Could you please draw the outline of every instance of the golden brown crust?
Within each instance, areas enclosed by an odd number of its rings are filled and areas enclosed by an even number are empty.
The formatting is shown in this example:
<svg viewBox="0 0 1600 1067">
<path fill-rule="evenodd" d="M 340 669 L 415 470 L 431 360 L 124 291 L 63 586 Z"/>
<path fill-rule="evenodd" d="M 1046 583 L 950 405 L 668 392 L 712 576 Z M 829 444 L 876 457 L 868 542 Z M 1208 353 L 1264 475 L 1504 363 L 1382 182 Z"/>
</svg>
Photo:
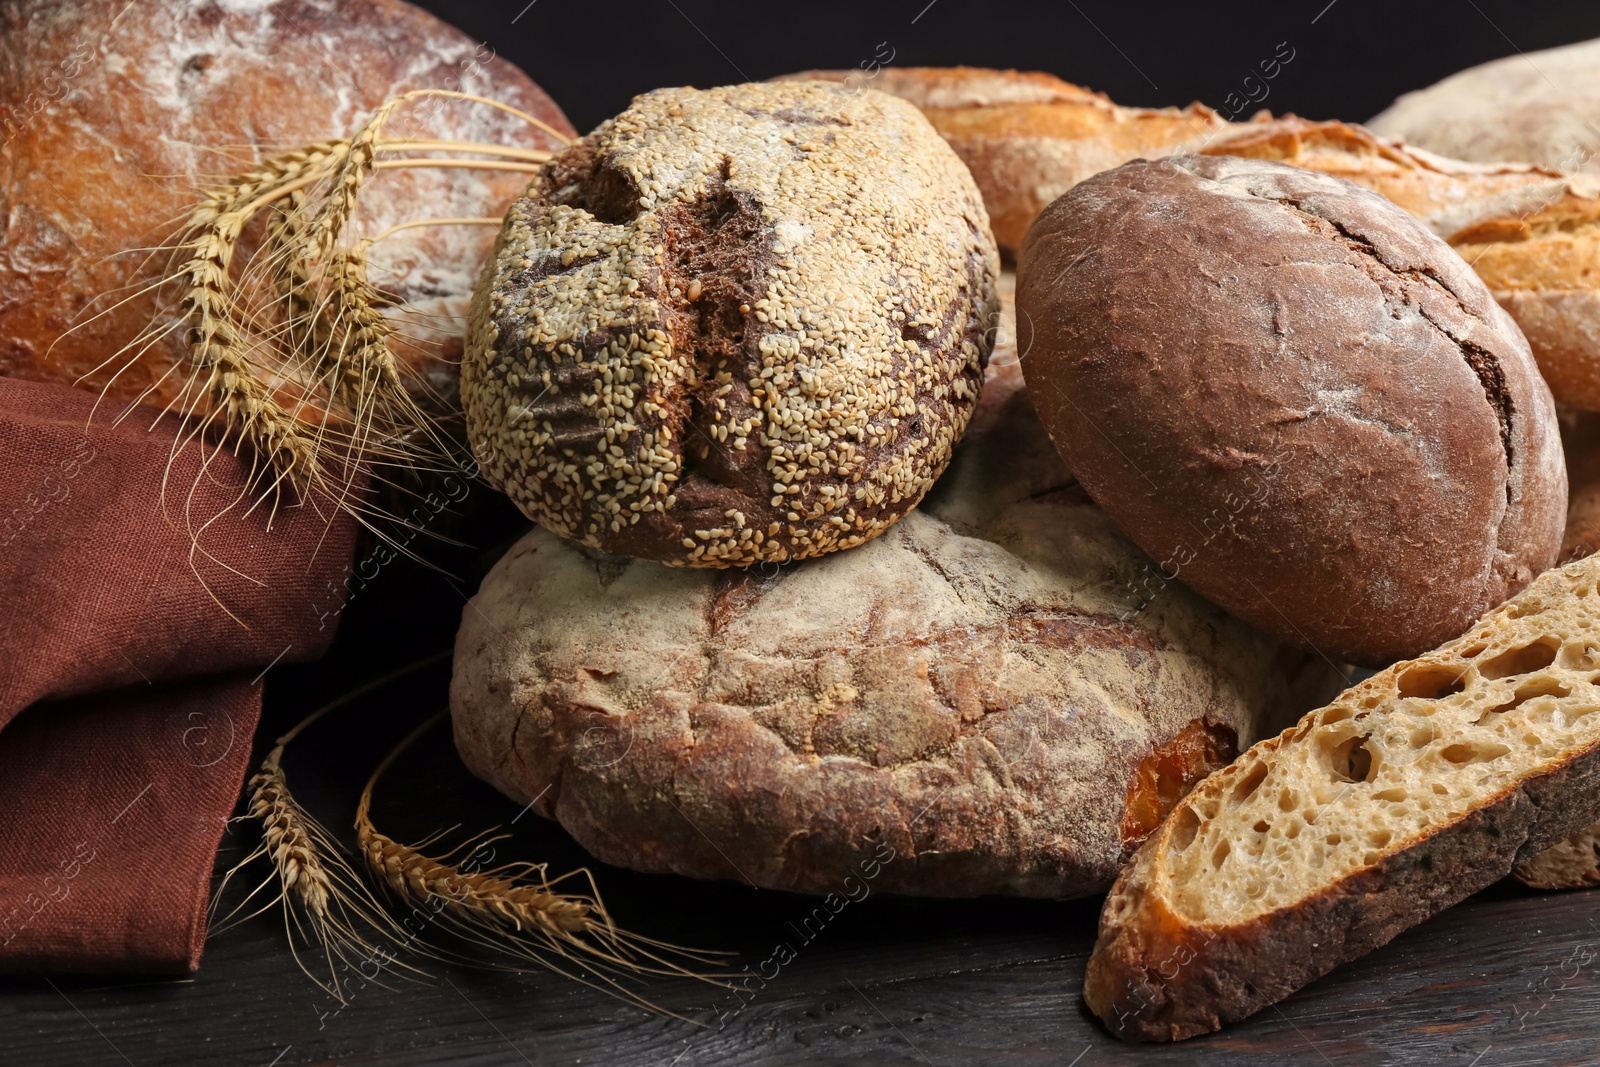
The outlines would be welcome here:
<svg viewBox="0 0 1600 1067">
<path fill-rule="evenodd" d="M 1034 218 L 1052 201 L 1080 180 L 1133 159 L 1193 150 L 1230 124 L 1202 105 L 1155 109 L 1117 106 L 1102 94 L 1078 87 L 1046 73 L 974 68 L 890 68 L 865 81 L 860 71 L 811 71 L 785 77 L 829 80 L 864 85 L 905 98 L 919 107 L 968 167 L 983 196 L 998 244 L 1014 253 Z"/>
<path fill-rule="evenodd" d="M 1594 669 L 1600 662 L 1588 633 L 1600 618 L 1600 557 L 1550 571 L 1467 633 L 1416 661 L 1402 662 L 1367 680 L 1202 782 L 1143 845 L 1107 897 L 1083 989 L 1086 1002 L 1116 1036 L 1134 1041 L 1176 1041 L 1245 1017 L 1511 872 L 1600 813 L 1600 730 L 1591 718 L 1600 692 Z"/>
<path fill-rule="evenodd" d="M 572 128 L 550 98 L 517 69 L 437 18 L 399 0 L 291 0 L 221 5 L 192 0 L 133 9 L 118 0 L 8 0 L 0 5 L 0 298 L 0 374 L 71 384 L 97 389 L 112 377 L 104 361 L 151 326 L 171 323 L 170 309 L 154 294 L 138 295 L 102 318 L 89 318 L 152 279 L 168 263 L 139 251 L 171 238 L 205 183 L 247 169 L 263 156 L 352 132 L 378 104 L 400 92 L 423 87 L 466 89 L 521 107 L 568 134 Z M 424 341 L 398 347 L 400 355 L 431 372 L 433 387 L 452 393 L 467 303 L 493 236 L 487 227 L 404 231 L 373 248 L 374 278 L 416 307 L 405 328 Z M 370 235 L 400 220 L 499 213 L 526 182 L 519 174 L 386 171 L 363 197 L 358 231 Z M 554 148 L 558 142 L 505 114 L 464 104 L 422 102 L 396 116 L 388 133 Z M 161 376 L 186 357 L 181 331 L 172 329 L 109 388 L 113 398 L 130 399 L 153 387 L 150 401 L 164 404 L 176 394 L 183 373 Z"/>
</svg>

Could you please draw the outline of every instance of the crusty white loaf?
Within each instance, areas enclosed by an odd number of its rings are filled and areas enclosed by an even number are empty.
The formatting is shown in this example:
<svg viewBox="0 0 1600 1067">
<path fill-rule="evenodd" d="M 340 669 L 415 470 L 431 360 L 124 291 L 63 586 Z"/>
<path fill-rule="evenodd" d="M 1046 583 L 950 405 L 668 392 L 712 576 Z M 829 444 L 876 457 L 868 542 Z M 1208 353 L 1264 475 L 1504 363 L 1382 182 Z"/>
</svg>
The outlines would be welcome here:
<svg viewBox="0 0 1600 1067">
<path fill-rule="evenodd" d="M 1476 161 L 1520 160 L 1568 171 L 1600 171 L 1600 39 L 1529 53 L 1520 52 L 1456 73 L 1431 86 L 1404 95 L 1368 124 L 1375 131 L 1454 158 Z"/>
<path fill-rule="evenodd" d="M 147 287 L 169 264 L 167 254 L 145 251 L 170 239 L 206 185 L 253 167 L 264 157 L 354 132 L 385 99 L 420 87 L 464 91 L 494 97 L 570 134 L 568 121 L 541 88 L 491 50 L 404 0 L 290 0 L 222 3 L 188 0 L 130 6 L 125 0 L 6 0 L 0 4 L 0 375 L 83 385 L 125 400 L 145 394 L 155 404 L 171 402 L 184 382 L 187 346 L 168 292 Z M 373 281 L 409 306 L 395 351 L 442 394 L 453 395 L 467 305 L 494 235 L 487 227 L 436 226 L 399 232 L 371 248 Z M 434 217 L 499 215 L 526 183 L 527 174 L 433 169 L 382 172 L 363 191 L 353 235 L 374 235 L 399 222 Z M 452 100 L 423 99 L 397 113 L 384 132 L 390 137 L 489 142 L 552 150 L 559 140 L 503 112 Z M 131 367 L 109 357 L 153 326 L 154 338 Z M 245 232 L 234 263 L 242 268 L 260 235 L 260 220 Z"/>
<path fill-rule="evenodd" d="M 1396 934 L 1509 874 L 1512 869 L 1594 820 L 1600 806 L 1600 556 L 1547 572 L 1465 634 L 1423 657 L 1391 666 L 1201 783 L 1150 837 L 1108 895 L 1085 981 L 1084 999 L 1116 1035 L 1131 1040 L 1172 1040 L 1210 1031 L 1276 1002 L 1330 969 L 1384 944 Z"/>
</svg>

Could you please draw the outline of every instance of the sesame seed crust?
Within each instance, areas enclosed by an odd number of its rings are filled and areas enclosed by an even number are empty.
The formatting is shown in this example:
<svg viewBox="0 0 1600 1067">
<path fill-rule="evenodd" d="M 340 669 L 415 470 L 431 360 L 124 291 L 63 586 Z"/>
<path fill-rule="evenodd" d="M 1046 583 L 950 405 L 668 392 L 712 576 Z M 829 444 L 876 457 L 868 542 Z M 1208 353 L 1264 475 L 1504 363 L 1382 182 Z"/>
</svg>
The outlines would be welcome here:
<svg viewBox="0 0 1600 1067">
<path fill-rule="evenodd" d="M 485 475 L 535 521 L 586 546 L 675 565 L 727 567 L 808 557 L 860 544 L 881 533 L 915 506 L 948 462 L 978 397 L 997 308 L 998 258 L 980 196 L 963 165 L 913 106 L 884 94 L 818 82 L 652 91 L 555 158 L 510 210 L 476 295 L 462 373 L 462 397 L 471 441 Z"/>
</svg>

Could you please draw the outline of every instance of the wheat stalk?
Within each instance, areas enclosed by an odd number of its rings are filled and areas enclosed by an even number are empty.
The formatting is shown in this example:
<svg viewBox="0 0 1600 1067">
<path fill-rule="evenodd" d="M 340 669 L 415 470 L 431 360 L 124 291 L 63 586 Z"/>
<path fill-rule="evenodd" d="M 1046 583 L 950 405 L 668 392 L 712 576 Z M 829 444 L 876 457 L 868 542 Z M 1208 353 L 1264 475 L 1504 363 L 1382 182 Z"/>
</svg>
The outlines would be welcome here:
<svg viewBox="0 0 1600 1067">
<path fill-rule="evenodd" d="M 272 867 L 269 876 L 211 926 L 213 936 L 274 907 L 283 907 L 286 934 L 295 960 L 310 980 L 342 1002 L 345 998 L 340 972 L 360 971 L 376 961 L 378 968 L 411 980 L 425 975 L 417 967 L 397 961 L 392 949 L 374 944 L 372 938 L 402 947 L 411 939 L 370 891 L 345 858 L 336 840 L 294 799 L 282 766 L 285 749 L 300 733 L 331 712 L 384 685 L 436 663 L 451 654 L 446 650 L 368 683 L 315 710 L 278 739 L 247 784 L 246 819 L 259 822 L 262 836 L 257 846 L 224 875 L 213 896 L 211 910 L 214 916 L 234 875 L 255 861 L 264 858 Z M 301 957 L 300 942 L 317 945 L 329 970 L 326 980 L 318 977 Z M 270 884 L 279 891 L 252 912 L 241 914 Z"/>
<path fill-rule="evenodd" d="M 330 478 L 329 471 L 368 471 L 379 484 L 387 481 L 374 467 L 386 463 L 417 470 L 454 468 L 461 447 L 417 402 L 409 386 L 427 392 L 425 379 L 403 381 L 393 345 L 399 339 L 380 307 L 388 304 L 366 278 L 365 247 L 352 256 L 336 251 L 364 184 L 376 170 L 448 167 L 535 172 L 552 154 L 524 147 L 381 135 L 384 124 L 403 103 L 425 95 L 473 101 L 508 112 L 566 141 L 537 118 L 495 101 L 447 90 L 419 90 L 385 102 L 352 137 L 327 140 L 269 158 L 207 190 L 168 245 L 176 259 L 162 278 L 88 319 L 83 326 L 125 302 L 176 285 L 178 322 L 158 321 L 88 373 L 122 361 L 111 383 L 179 325 L 187 327 L 187 377 L 164 409 L 194 420 L 175 444 L 173 456 L 213 428 L 238 452 L 247 446 L 252 453 L 247 485 L 276 509 L 280 485 L 290 487 L 302 501 L 326 499 L 385 537 L 368 519 L 385 515 L 355 490 L 355 480 Z M 234 262 L 247 226 L 271 208 L 264 241 L 239 272 Z M 463 153 L 485 158 L 378 158 L 414 152 Z M 139 395 L 141 402 L 181 371 L 175 364 Z M 420 224 L 460 224 L 469 220 L 430 220 Z M 451 402 L 440 403 L 443 418 L 452 418 Z"/>
<path fill-rule="evenodd" d="M 293 893 L 312 916 L 325 917 L 328 911 L 331 881 L 318 850 L 310 819 L 293 798 L 281 767 L 284 745 L 278 744 L 269 754 L 248 784 L 250 792 L 248 815 L 260 821 L 263 829 L 263 848 L 277 870 L 285 893 Z"/>
<path fill-rule="evenodd" d="M 318 479 L 318 464 L 315 445 L 293 414 L 283 408 L 252 366 L 230 280 L 230 269 L 242 229 L 258 209 L 334 168 L 350 149 L 347 141 L 326 141 L 266 160 L 256 168 L 213 190 L 193 211 L 177 248 L 190 256 L 180 275 L 189 282 L 181 303 L 190 322 L 188 342 L 194 367 L 210 373 L 201 392 L 209 396 L 213 414 L 220 414 L 227 430 L 237 431 L 238 440 L 251 442 L 260 460 L 277 471 L 278 479 L 303 492 Z"/>
<path fill-rule="evenodd" d="M 551 880 L 544 864 L 516 862 L 478 870 L 477 857 L 487 847 L 510 836 L 491 832 L 473 837 L 443 856 L 422 851 L 442 833 L 410 846 L 379 831 L 371 819 L 371 799 L 378 780 L 414 742 L 448 715 L 443 711 L 417 727 L 389 753 L 369 778 L 358 802 L 356 825 L 359 851 L 373 874 L 399 898 L 438 914 L 441 923 L 471 943 L 540 966 L 658 1013 L 670 1014 L 618 981 L 622 977 L 652 974 L 691 978 L 719 984 L 720 975 L 702 972 L 687 964 L 718 964 L 717 954 L 694 951 L 645 938 L 618 928 L 610 918 L 586 869 Z M 587 883 L 588 893 L 563 892 L 559 884 L 575 877 Z M 595 973 L 593 978 L 572 969 L 585 967 Z"/>
</svg>

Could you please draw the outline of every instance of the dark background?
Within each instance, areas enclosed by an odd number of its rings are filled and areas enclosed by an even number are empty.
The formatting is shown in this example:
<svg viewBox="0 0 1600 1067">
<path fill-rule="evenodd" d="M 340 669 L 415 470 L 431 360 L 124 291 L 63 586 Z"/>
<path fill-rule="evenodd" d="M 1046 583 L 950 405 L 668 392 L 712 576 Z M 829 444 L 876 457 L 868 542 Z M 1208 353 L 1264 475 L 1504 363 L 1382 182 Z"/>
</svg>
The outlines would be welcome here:
<svg viewBox="0 0 1600 1067">
<path fill-rule="evenodd" d="M 808 3 L 764 3 L 747 0 L 640 0 L 624 3 L 573 0 L 421 1 L 427 8 L 521 66 L 555 98 L 581 133 L 618 112 L 638 92 L 669 85 L 713 86 L 813 68 L 855 68 L 893 47 L 895 66 L 965 65 L 1044 70 L 1107 94 L 1119 104 L 1152 106 L 1181 105 L 1197 100 L 1217 108 L 1285 40 L 1296 52 L 1293 62 L 1273 81 L 1263 106 L 1312 118 L 1369 119 L 1400 94 L 1490 59 L 1600 36 L 1600 5 L 1591 0 L 1361 0 L 1199 3 L 1075 0 L 1047 4 L 976 0 L 830 0 Z"/>
</svg>

